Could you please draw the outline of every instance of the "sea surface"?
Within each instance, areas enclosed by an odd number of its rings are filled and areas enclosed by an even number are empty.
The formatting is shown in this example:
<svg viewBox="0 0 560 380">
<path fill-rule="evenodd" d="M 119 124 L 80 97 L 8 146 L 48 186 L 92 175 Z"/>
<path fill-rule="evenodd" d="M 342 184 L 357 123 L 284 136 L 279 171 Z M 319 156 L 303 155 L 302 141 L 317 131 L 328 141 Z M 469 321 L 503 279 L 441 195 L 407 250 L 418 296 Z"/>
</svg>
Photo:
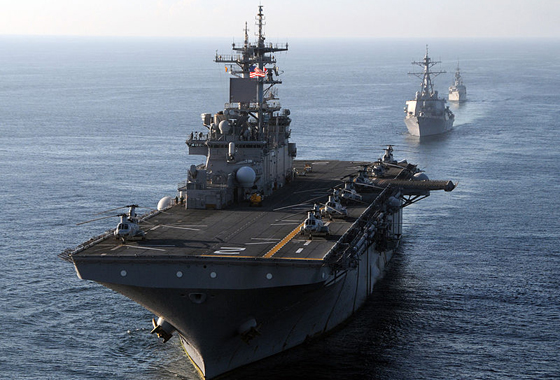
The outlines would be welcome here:
<svg viewBox="0 0 560 380">
<path fill-rule="evenodd" d="M 560 40 L 289 40 L 289 52 L 276 54 L 279 68 L 284 71 L 279 93 L 283 106 L 291 110 L 292 134 L 300 159 L 377 160 L 386 144 L 394 144 L 396 158 L 416 163 L 433 179 L 450 179 L 460 184 L 452 193 L 435 192 L 428 198 L 405 209 L 404 239 L 383 279 L 364 308 L 332 334 L 236 372 L 229 379 L 560 379 Z M 231 39 L 0 37 L 0 322 L 0 379 L 197 379 L 176 338 L 164 344 L 150 334 L 152 314 L 130 300 L 95 283 L 79 280 L 73 267 L 56 255 L 115 226 L 116 220 L 108 219 L 77 226 L 99 212 L 132 203 L 154 208 L 161 197 L 175 194 L 177 183 L 185 180 L 188 167 L 203 162 L 203 157 L 189 156 L 185 141 L 192 130 L 202 130 L 200 114 L 220 111 L 228 98 L 228 76 L 223 65 L 212 62 L 216 52 L 230 54 Z M 434 79 L 436 89 L 445 96 L 459 60 L 469 98 L 468 103 L 450 106 L 456 117 L 454 129 L 442 136 L 421 140 L 408 134 L 403 121 L 405 103 L 419 88 L 419 79 L 406 73 L 417 69 L 409 63 L 423 58 L 427 42 L 432 58 L 443 61 L 439 68 L 448 71 Z"/>
</svg>

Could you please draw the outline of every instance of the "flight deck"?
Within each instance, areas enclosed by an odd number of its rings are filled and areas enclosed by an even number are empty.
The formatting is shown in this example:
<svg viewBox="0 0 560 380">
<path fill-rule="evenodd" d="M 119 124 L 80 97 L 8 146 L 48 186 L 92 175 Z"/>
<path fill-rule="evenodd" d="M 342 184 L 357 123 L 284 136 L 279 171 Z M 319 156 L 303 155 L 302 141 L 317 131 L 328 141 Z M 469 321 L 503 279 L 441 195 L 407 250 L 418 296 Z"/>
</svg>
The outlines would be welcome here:
<svg viewBox="0 0 560 380">
<path fill-rule="evenodd" d="M 265 198 L 260 207 L 251 207 L 248 202 L 233 205 L 223 210 L 210 210 L 186 209 L 184 204 L 177 204 L 140 222 L 140 226 L 146 233 L 146 240 L 122 242 L 111 237 L 73 255 L 92 258 L 98 256 L 121 258 L 186 257 L 264 258 L 306 260 L 323 260 L 330 249 L 372 202 L 380 192 L 362 193 L 363 198 L 361 202 L 352 202 L 346 205 L 348 213 L 347 217 L 324 217 L 324 222 L 329 228 L 329 235 L 323 237 L 302 235 L 299 230 L 310 209 L 316 204 L 324 204 L 332 187 L 341 185 L 343 176 L 354 174 L 366 163 L 345 161 L 299 161 L 294 164 L 298 173 L 292 181 L 269 197 Z M 395 168 L 390 176 L 395 178 L 401 170 Z"/>
</svg>

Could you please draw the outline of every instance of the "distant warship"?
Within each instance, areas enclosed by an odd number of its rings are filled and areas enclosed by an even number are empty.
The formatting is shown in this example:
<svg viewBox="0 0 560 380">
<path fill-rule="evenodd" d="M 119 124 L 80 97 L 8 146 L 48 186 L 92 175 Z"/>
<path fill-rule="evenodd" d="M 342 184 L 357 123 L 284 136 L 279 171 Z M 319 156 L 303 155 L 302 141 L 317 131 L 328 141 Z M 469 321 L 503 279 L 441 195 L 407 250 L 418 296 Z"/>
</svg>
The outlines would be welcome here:
<svg viewBox="0 0 560 380">
<path fill-rule="evenodd" d="M 466 87 L 463 83 L 463 80 L 460 71 L 459 65 L 458 64 L 455 74 L 454 84 L 449 87 L 449 93 L 448 100 L 454 102 L 463 102 L 467 100 L 467 92 Z"/>
<path fill-rule="evenodd" d="M 211 378 L 290 348 L 333 329 L 361 307 L 381 277 L 402 236 L 402 209 L 428 196 L 431 190 L 451 191 L 455 186 L 452 181 L 431 181 L 416 165 L 393 159 L 393 147 L 387 146 L 384 156 L 373 162 L 326 160 L 296 161 L 296 145 L 288 141 L 291 133 L 289 111 L 281 108 L 274 86 L 280 84 L 274 53 L 287 50 L 288 46 L 266 43 L 262 29 L 264 16 L 259 5 L 257 43 L 249 42 L 246 25 L 244 44 L 233 45 L 234 55 L 216 55 L 215 62 L 230 64 L 230 95 L 223 111 L 202 115 L 203 132 L 192 133 L 186 141 L 190 154 L 206 156 L 204 164 L 191 166 L 175 197 L 163 197 L 154 211 L 143 216 L 136 215 L 137 205 L 129 205 L 116 228 L 59 255 L 74 264 L 80 278 L 95 281 L 130 298 L 155 314 L 152 332 L 166 341 L 176 335 L 202 377 Z"/>
<path fill-rule="evenodd" d="M 415 61 L 411 63 L 423 67 L 423 73 L 408 73 L 422 79 L 421 90 L 416 92 L 414 100 L 407 101 L 404 109 L 405 115 L 405 123 L 410 134 L 418 137 L 441 134 L 452 128 L 454 120 L 454 115 L 445 104 L 446 100 L 438 97 L 438 91 L 434 91 L 431 76 L 435 77 L 440 74 L 445 73 L 445 71 L 434 72 L 429 69 L 441 61 L 432 61 L 428 55 L 428 48 L 426 45 L 426 53 L 424 59 L 420 62 Z"/>
</svg>

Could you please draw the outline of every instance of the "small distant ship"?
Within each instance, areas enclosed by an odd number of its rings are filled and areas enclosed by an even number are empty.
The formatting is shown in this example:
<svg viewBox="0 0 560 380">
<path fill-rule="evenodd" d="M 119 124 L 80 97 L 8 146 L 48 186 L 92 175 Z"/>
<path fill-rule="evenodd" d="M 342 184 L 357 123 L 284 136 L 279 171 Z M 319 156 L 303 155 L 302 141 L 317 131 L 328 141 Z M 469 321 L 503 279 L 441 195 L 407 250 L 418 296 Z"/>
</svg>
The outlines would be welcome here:
<svg viewBox="0 0 560 380">
<path fill-rule="evenodd" d="M 449 87 L 449 93 L 448 97 L 449 101 L 456 102 L 465 102 L 467 99 L 467 92 L 466 87 L 463 83 L 463 80 L 460 71 L 459 65 L 458 64 L 455 74 L 454 84 Z"/>
<path fill-rule="evenodd" d="M 426 46 L 426 53 L 424 59 L 420 62 L 415 61 L 411 63 L 423 68 L 423 73 L 408 73 L 422 79 L 421 90 L 416 92 L 415 98 L 406 102 L 404 110 L 405 114 L 405 123 L 410 134 L 418 137 L 441 134 L 452 128 L 455 116 L 446 104 L 446 100 L 438 96 L 438 91 L 434 91 L 431 75 L 433 77 L 446 72 L 442 71 L 435 72 L 430 69 L 441 61 L 432 61 L 428 55 L 428 46 Z"/>
<path fill-rule="evenodd" d="M 136 214 L 137 205 L 130 205 L 115 229 L 62 253 L 60 257 L 72 263 L 81 279 L 94 281 L 126 296 L 154 313 L 152 332 L 165 342 L 175 336 L 203 378 L 209 379 L 288 349 L 335 328 L 362 306 L 381 277 L 401 239 L 403 209 L 430 195 L 433 190 L 452 191 L 456 185 L 449 181 L 430 180 L 416 165 L 394 159 L 392 146 L 387 147 L 383 156 L 374 162 L 327 160 L 296 160 L 297 146 L 290 141 L 290 112 L 281 106 L 274 87 L 281 83 L 274 53 L 288 50 L 287 44 L 266 44 L 263 32 L 264 15 L 259 5 L 257 43 L 249 42 L 247 25 L 244 44 L 233 44 L 234 55 L 216 55 L 215 62 L 230 64 L 230 98 L 223 111 L 201 114 L 204 132 L 191 133 L 187 141 L 189 154 L 204 156 L 206 161 L 187 170 L 187 179 L 178 185 L 176 198 L 163 197 L 154 211 L 141 217 Z"/>
</svg>

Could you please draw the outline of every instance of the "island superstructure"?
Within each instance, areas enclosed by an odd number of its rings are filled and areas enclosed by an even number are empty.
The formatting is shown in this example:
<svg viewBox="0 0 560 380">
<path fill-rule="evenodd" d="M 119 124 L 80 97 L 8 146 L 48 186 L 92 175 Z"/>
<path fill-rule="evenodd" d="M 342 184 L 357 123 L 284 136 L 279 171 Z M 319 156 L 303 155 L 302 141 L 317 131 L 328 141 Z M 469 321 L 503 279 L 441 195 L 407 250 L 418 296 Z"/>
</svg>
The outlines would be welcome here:
<svg viewBox="0 0 560 380">
<path fill-rule="evenodd" d="M 464 85 L 462 77 L 460 71 L 459 65 L 458 64 L 455 74 L 454 78 L 454 82 L 449 88 L 449 93 L 448 98 L 450 102 L 465 102 L 467 99 L 467 93 L 466 86 Z"/>
<path fill-rule="evenodd" d="M 434 90 L 432 78 L 446 72 L 444 71 L 431 71 L 432 66 L 442 62 L 431 60 L 428 54 L 428 46 L 426 46 L 426 51 L 424 59 L 421 62 L 415 61 L 411 63 L 417 65 L 423 68 L 422 73 L 409 73 L 409 75 L 414 75 L 422 79 L 420 91 L 417 91 L 413 100 L 407 101 L 404 109 L 405 115 L 405 123 L 410 134 L 419 137 L 441 134 L 452 128 L 455 116 L 449 108 L 445 105 L 446 99 L 438 97 L 438 91 Z"/>
<path fill-rule="evenodd" d="M 257 17 L 257 42 L 249 42 L 247 26 L 243 45 L 233 45 L 234 55 L 216 55 L 215 62 L 230 64 L 230 99 L 222 111 L 202 115 L 203 132 L 194 132 L 186 139 L 190 154 L 206 156 L 206 162 L 189 168 L 186 181 L 179 184 L 176 197 L 162 197 L 157 210 L 141 217 L 133 215 L 136 205 L 132 205 L 128 222 L 145 232 L 141 239 L 129 239 L 111 232 L 94 238 L 74 249 L 63 252 L 61 257 L 73 263 L 80 278 L 95 281 L 128 297 L 154 313 L 152 332 L 166 341 L 176 336 L 203 378 L 211 378 L 288 349 L 331 330 L 357 311 L 372 292 L 398 245 L 402 234 L 402 209 L 430 195 L 431 190 L 454 190 L 452 181 L 432 181 L 414 164 L 394 159 L 392 146 L 387 147 L 382 158 L 369 162 L 326 160 L 295 161 L 296 147 L 289 140 L 291 134 L 289 112 L 281 108 L 274 86 L 280 83 L 273 53 L 286 50 L 289 46 L 266 44 L 263 29 L 264 16 L 260 5 Z"/>
</svg>

